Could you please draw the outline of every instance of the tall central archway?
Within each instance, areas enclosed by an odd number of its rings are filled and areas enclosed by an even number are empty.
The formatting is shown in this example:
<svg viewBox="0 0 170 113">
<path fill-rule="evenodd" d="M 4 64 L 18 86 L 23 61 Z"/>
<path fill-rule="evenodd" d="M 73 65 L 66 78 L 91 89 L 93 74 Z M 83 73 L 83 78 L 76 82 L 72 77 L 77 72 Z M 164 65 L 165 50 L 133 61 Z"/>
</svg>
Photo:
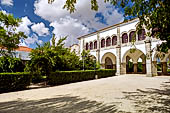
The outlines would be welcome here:
<svg viewBox="0 0 170 113">
<path fill-rule="evenodd" d="M 104 69 L 112 69 L 116 70 L 116 57 L 113 53 L 109 52 L 107 53 L 105 53 L 102 57 L 101 62 L 103 70 Z"/>
<path fill-rule="evenodd" d="M 146 73 L 146 61 L 144 53 L 138 49 L 136 49 L 136 50 L 132 52 L 133 51 L 129 50 L 124 54 L 122 61 L 122 65 L 121 63 L 122 67 L 122 74 L 135 73 L 135 74 L 138 73 L 138 74 L 143 73 L 143 74 Z"/>
</svg>

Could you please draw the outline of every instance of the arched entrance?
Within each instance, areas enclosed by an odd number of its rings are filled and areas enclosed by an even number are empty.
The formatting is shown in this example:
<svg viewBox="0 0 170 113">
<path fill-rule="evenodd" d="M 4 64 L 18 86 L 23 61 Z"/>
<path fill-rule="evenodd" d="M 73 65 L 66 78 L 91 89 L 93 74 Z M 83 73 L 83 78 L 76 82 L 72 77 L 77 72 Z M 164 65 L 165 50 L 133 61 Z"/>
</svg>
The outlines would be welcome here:
<svg viewBox="0 0 170 113">
<path fill-rule="evenodd" d="M 101 65 L 103 69 L 112 69 L 116 70 L 116 57 L 113 53 L 109 52 L 107 53 L 105 53 L 102 58 L 101 61 Z"/>
<path fill-rule="evenodd" d="M 153 74 L 156 75 L 167 75 L 170 71 L 170 63 L 169 65 L 170 61 L 170 52 L 169 50 L 167 54 L 159 52 L 155 52 L 155 54 L 153 60 Z"/>
<path fill-rule="evenodd" d="M 135 51 L 128 50 L 124 55 L 122 61 L 121 68 L 122 66 L 122 74 L 127 74 L 131 73 L 138 74 L 142 74 L 146 73 L 146 61 L 145 56 L 143 52 L 137 49 L 135 49 Z"/>
</svg>

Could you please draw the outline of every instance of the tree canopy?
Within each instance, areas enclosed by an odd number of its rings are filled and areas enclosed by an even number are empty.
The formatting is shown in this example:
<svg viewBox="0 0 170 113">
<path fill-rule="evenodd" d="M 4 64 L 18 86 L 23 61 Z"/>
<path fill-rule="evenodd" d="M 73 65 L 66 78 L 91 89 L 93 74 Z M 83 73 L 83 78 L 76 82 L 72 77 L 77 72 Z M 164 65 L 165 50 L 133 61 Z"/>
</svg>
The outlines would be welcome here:
<svg viewBox="0 0 170 113">
<path fill-rule="evenodd" d="M 50 45 L 50 42 L 47 42 L 42 45 L 41 47 L 39 44 L 37 48 L 32 50 L 30 54 L 31 59 L 28 63 L 26 67 L 25 71 L 28 71 L 34 74 L 49 76 L 49 73 L 57 71 L 63 71 L 78 70 L 82 70 L 83 68 L 83 61 L 79 59 L 81 58 L 74 53 L 76 52 L 71 52 L 69 48 L 64 47 L 64 42 L 66 39 L 66 37 L 61 38 L 56 44 L 56 39 L 54 34 Z M 85 63 L 84 68 L 84 69 L 88 70 L 89 69 L 94 69 L 94 66 L 96 62 L 93 61 L 89 53 L 84 51 L 82 54 L 82 55 L 86 57 L 83 59 Z"/>
<path fill-rule="evenodd" d="M 17 32 L 16 29 L 19 25 L 19 24 L 21 21 L 22 20 L 18 18 L 14 18 L 14 16 L 10 14 L 5 14 L 4 12 L 0 11 L 0 54 L 5 55 L 11 55 L 13 50 L 17 48 L 18 48 L 18 46 L 20 42 L 19 40 L 22 38 L 26 38 L 26 37 L 23 32 Z"/>
<path fill-rule="evenodd" d="M 166 41 L 159 46 L 159 49 L 164 52 L 166 52 L 170 47 L 170 24 L 170 19 L 169 21 L 170 15 L 170 1 L 168 0 L 104 0 L 104 2 L 108 2 L 112 5 L 118 7 L 120 7 L 125 10 L 124 11 L 125 20 L 128 20 L 134 18 L 139 18 L 139 23 L 137 27 L 137 30 L 140 30 L 144 25 L 147 30 L 147 35 L 149 36 L 153 36 L 161 40 Z M 66 0 L 65 4 L 63 7 L 72 13 L 75 11 L 76 11 L 75 5 L 77 2 L 77 0 Z M 97 0 L 91 0 L 91 9 L 97 11 L 100 6 L 98 6 Z M 51 3 L 55 1 L 54 0 L 48 0 L 50 4 Z"/>
</svg>

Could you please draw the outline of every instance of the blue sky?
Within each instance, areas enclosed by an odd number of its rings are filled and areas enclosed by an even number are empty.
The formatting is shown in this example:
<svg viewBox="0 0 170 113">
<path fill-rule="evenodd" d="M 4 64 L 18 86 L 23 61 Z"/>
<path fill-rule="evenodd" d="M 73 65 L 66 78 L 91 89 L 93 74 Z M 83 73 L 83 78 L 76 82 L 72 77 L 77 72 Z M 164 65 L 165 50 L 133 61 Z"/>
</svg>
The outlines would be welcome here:
<svg viewBox="0 0 170 113">
<path fill-rule="evenodd" d="M 77 38 L 80 36 L 93 32 L 97 30 L 120 22 L 123 21 L 123 15 L 122 11 L 114 7 L 109 4 L 104 3 L 102 0 L 98 0 L 99 5 L 99 9 L 98 12 L 92 11 L 91 12 L 90 5 L 90 0 L 78 0 L 77 4 L 76 5 L 76 9 L 77 9 L 75 13 L 71 14 L 69 12 L 62 8 L 65 2 L 65 0 L 57 0 L 52 4 L 48 4 L 48 0 L 0 0 L 0 10 L 4 11 L 6 13 L 11 13 L 15 16 L 14 17 L 20 18 L 23 20 L 18 29 L 18 31 L 23 31 L 28 37 L 27 39 L 23 40 L 22 41 L 21 45 L 27 46 L 32 48 L 36 48 L 36 43 L 41 44 L 45 42 L 50 41 L 51 38 L 53 33 L 56 35 L 58 41 L 59 37 L 68 36 L 67 40 L 66 41 L 66 46 L 69 46 L 78 42 Z"/>
</svg>

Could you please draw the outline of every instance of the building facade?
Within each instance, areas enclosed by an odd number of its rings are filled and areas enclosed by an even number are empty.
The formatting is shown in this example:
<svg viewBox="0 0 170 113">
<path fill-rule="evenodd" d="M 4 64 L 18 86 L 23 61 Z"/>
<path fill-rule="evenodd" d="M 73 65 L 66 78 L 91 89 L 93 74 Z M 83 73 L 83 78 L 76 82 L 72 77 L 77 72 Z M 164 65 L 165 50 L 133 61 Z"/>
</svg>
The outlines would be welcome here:
<svg viewBox="0 0 170 113">
<path fill-rule="evenodd" d="M 24 46 L 20 46 L 13 52 L 16 54 L 14 54 L 16 58 L 20 58 L 21 60 L 26 61 L 31 59 L 29 55 L 32 49 L 33 48 L 31 48 Z"/>
<path fill-rule="evenodd" d="M 72 44 L 74 45 L 70 46 L 70 50 L 71 52 L 75 52 L 75 54 L 79 55 L 80 53 L 79 54 L 80 50 L 80 46 L 77 44 Z"/>
<path fill-rule="evenodd" d="M 14 53 L 13 56 L 14 57 L 19 58 L 23 61 L 27 61 L 31 59 L 29 55 L 32 49 L 33 48 L 31 48 L 24 46 L 20 46 L 12 52 Z M 0 58 L 2 56 L 0 53 Z M 6 51 L 5 48 L 4 50 Z"/>
<path fill-rule="evenodd" d="M 90 50 L 90 54 L 94 56 L 99 63 L 101 64 L 101 68 L 106 69 L 115 69 L 116 71 L 116 75 L 119 75 L 131 73 L 145 74 L 148 76 L 154 76 L 159 74 L 168 74 L 170 51 L 168 53 L 161 56 L 156 50 L 157 45 L 162 43 L 161 41 L 153 37 L 150 37 L 146 36 L 147 31 L 144 27 L 140 32 L 136 33 L 136 27 L 139 21 L 138 19 L 134 19 L 129 21 L 120 23 L 100 30 L 96 32 L 85 35 L 78 38 L 79 39 L 80 53 L 80 55 L 83 50 Z"/>
</svg>

